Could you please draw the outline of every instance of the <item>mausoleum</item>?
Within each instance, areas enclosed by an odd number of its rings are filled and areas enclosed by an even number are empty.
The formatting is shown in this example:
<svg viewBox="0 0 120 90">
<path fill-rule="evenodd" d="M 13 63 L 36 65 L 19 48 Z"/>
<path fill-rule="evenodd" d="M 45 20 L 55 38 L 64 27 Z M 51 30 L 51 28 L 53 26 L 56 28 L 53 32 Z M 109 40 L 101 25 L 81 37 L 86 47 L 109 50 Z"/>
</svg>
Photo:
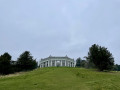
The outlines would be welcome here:
<svg viewBox="0 0 120 90">
<path fill-rule="evenodd" d="M 40 64 L 39 64 L 41 68 L 44 67 L 75 67 L 75 63 L 74 59 L 69 58 L 67 55 L 64 57 L 57 57 L 49 55 L 51 56 L 48 57 L 40 60 Z"/>
</svg>

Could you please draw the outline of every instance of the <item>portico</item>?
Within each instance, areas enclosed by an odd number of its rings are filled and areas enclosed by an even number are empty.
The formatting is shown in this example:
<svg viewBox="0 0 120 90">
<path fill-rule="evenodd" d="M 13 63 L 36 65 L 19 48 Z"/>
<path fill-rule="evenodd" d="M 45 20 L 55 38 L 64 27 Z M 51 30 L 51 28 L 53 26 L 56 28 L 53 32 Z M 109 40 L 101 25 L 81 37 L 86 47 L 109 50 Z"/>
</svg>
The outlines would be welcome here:
<svg viewBox="0 0 120 90">
<path fill-rule="evenodd" d="M 56 57 L 50 56 L 47 58 L 41 59 L 40 64 L 41 69 L 43 67 L 66 67 L 64 66 L 69 67 L 75 67 L 74 59 L 72 59 L 66 56 L 64 57 Z"/>
</svg>

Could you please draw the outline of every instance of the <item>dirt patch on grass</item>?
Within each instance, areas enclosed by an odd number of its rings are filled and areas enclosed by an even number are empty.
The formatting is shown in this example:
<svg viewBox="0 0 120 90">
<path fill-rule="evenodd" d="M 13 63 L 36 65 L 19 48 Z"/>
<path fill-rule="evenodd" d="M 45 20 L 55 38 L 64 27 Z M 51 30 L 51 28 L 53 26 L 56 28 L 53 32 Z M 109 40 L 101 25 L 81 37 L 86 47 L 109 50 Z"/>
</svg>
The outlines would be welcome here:
<svg viewBox="0 0 120 90">
<path fill-rule="evenodd" d="M 27 73 L 25 72 L 17 72 L 17 73 L 5 75 L 0 75 L 0 78 L 10 77 L 22 75 L 21 74 Z"/>
</svg>

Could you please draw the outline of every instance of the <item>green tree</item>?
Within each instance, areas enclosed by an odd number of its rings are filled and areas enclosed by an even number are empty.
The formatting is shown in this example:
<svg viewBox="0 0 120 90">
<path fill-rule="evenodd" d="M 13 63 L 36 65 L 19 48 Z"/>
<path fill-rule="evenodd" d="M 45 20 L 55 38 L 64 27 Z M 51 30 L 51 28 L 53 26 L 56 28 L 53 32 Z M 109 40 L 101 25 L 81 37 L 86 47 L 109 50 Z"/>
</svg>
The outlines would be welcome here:
<svg viewBox="0 0 120 90">
<path fill-rule="evenodd" d="M 86 67 L 86 62 L 87 64 L 86 60 L 81 60 L 80 65 L 82 67 Z"/>
<path fill-rule="evenodd" d="M 36 60 L 33 59 L 33 55 L 32 57 L 29 51 L 26 51 L 22 53 L 17 60 L 17 63 L 18 71 L 23 71 L 35 69 L 37 67 L 37 63 Z"/>
<path fill-rule="evenodd" d="M 5 53 L 4 54 L 0 56 L 0 74 L 7 74 L 11 73 L 11 63 L 10 65 L 11 59 L 11 57 L 7 52 Z"/>
<path fill-rule="evenodd" d="M 120 65 L 116 64 L 116 66 L 115 64 L 113 70 L 116 71 L 120 71 Z"/>
<path fill-rule="evenodd" d="M 88 68 L 95 68 L 95 67 L 94 63 L 90 61 L 90 59 L 86 56 L 84 57 L 86 60 L 85 59 L 86 63 L 85 67 Z"/>
<path fill-rule="evenodd" d="M 76 67 L 80 67 L 81 65 L 80 66 L 81 60 L 81 58 L 77 58 L 76 63 Z"/>
<path fill-rule="evenodd" d="M 107 48 L 99 46 L 100 45 L 93 44 L 95 45 L 92 45 L 89 49 L 88 56 L 88 60 L 89 58 L 90 62 L 93 62 L 96 68 L 101 71 L 106 70 L 111 70 L 113 67 L 114 63 L 114 59 L 112 55 L 107 49 Z"/>
</svg>

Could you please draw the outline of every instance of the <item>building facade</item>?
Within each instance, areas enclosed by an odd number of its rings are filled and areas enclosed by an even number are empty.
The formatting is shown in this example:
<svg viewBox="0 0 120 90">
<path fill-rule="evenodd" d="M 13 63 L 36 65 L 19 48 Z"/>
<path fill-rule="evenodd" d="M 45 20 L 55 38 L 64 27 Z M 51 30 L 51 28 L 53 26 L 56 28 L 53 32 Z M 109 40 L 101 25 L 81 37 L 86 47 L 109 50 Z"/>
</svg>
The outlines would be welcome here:
<svg viewBox="0 0 120 90">
<path fill-rule="evenodd" d="M 40 64 L 39 64 L 41 68 L 44 67 L 75 67 L 75 63 L 74 59 L 69 58 L 68 56 L 62 57 L 55 57 L 50 55 L 49 57 L 45 58 L 40 60 Z"/>
</svg>

